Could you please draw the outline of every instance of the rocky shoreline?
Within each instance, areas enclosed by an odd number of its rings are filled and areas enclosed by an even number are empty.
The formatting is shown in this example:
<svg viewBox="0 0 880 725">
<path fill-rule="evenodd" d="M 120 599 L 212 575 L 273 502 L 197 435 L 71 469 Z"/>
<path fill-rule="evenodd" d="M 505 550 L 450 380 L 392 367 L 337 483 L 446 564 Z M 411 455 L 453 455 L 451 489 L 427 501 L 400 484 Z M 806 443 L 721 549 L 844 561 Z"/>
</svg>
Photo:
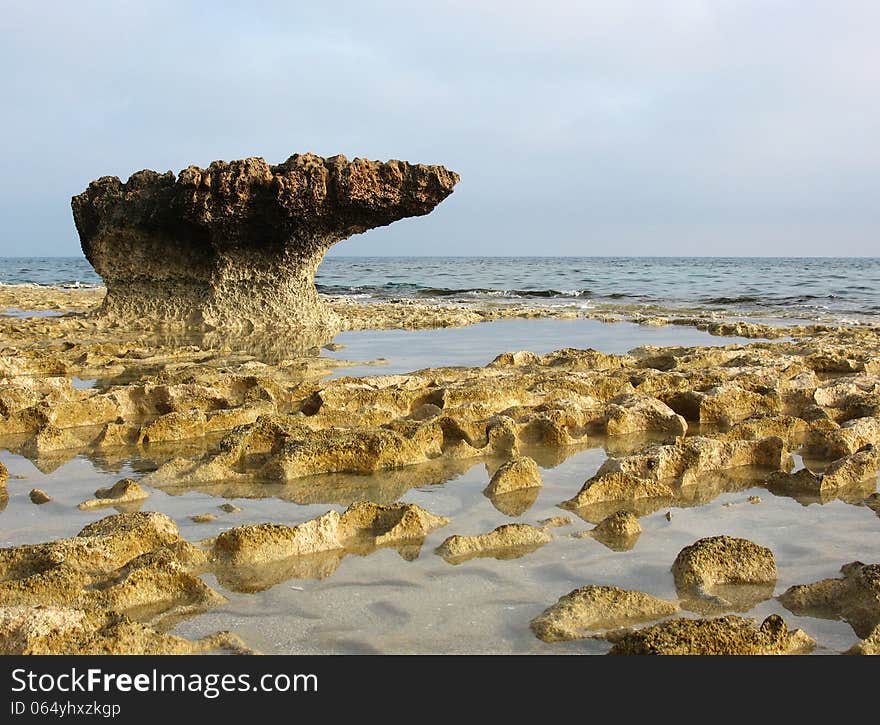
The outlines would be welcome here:
<svg viewBox="0 0 880 725">
<path fill-rule="evenodd" d="M 316 355 L 327 339 L 251 338 L 245 346 L 221 337 L 182 338 L 153 326 L 121 323 L 87 314 L 103 300 L 103 290 L 0 287 L 0 307 L 53 312 L 58 316 L 0 317 L 0 446 L 29 459 L 41 470 L 54 470 L 79 454 L 121 460 L 136 454 L 154 461 L 148 476 L 97 490 L 79 509 L 120 511 L 92 522 L 75 537 L 0 549 L 0 652 L 250 652 L 250 645 L 226 631 L 193 642 L 167 633 L 176 624 L 223 604 L 225 596 L 200 578 L 210 572 L 229 591 L 260 591 L 292 578 L 327 578 L 348 555 L 365 556 L 390 547 L 406 560 L 433 554 L 453 567 L 483 557 L 503 561 L 530 556 L 576 536 L 595 540 L 613 553 L 651 544 L 638 519 L 659 511 L 702 506 L 726 493 L 758 487 L 806 502 L 837 500 L 880 510 L 876 494 L 880 439 L 880 330 L 869 327 L 797 326 L 785 328 L 740 321 L 630 317 L 641 324 L 688 324 L 713 334 L 755 338 L 755 342 L 717 347 L 642 347 L 621 355 L 569 348 L 542 355 L 524 351 L 501 353 L 486 367 L 429 368 L 408 374 L 326 379 L 350 363 Z M 719 535 L 697 538 L 667 565 L 679 598 L 674 600 L 585 580 L 530 624 L 536 636 L 548 642 L 584 637 L 606 639 L 612 653 L 802 653 L 816 646 L 813 637 L 773 615 L 760 622 L 740 617 L 774 597 L 778 555 L 763 545 Z M 151 492 L 208 485 L 231 494 L 266 486 L 295 486 L 301 499 L 315 504 L 349 497 L 349 506 L 292 526 L 269 522 L 235 526 L 205 540 L 187 541 L 169 516 L 149 511 Z M 803 584 L 778 596 L 793 615 L 847 620 L 860 640 L 853 653 L 877 652 L 880 594 L 874 551 L 863 552 L 868 563 L 840 561 L 844 578 Z M 393 303 L 361 304 L 342 298 L 325 302 L 352 329 L 428 329 L 519 317 L 586 315 L 572 310 Z M 486 465 L 485 497 L 515 522 L 490 530 L 461 530 L 451 517 L 397 500 L 413 486 L 445 481 L 476 460 Z M 542 488 L 538 464 L 544 454 L 564 458 L 601 441 L 610 455 L 594 474 L 555 503 L 590 527 L 570 534 L 571 519 L 532 524 L 522 520 Z M 421 549 L 428 533 L 439 527 L 446 537 L 434 553 Z M 0 466 L 0 507 L 12 486 Z M 91 388 L 74 387 L 73 379 L 95 379 Z"/>
</svg>

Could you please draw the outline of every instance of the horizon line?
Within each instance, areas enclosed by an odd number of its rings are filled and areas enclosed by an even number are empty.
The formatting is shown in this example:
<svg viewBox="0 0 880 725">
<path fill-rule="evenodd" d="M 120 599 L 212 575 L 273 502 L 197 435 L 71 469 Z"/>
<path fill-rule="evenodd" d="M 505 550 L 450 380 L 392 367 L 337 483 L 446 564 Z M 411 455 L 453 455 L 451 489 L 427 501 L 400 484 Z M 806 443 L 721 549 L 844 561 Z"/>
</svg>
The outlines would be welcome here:
<svg viewBox="0 0 880 725">
<path fill-rule="evenodd" d="M 681 254 L 675 255 L 627 254 L 605 255 L 519 255 L 485 254 L 457 255 L 383 254 L 361 255 L 328 253 L 323 259 L 384 259 L 407 258 L 436 259 L 472 259 L 476 258 L 497 259 L 880 259 L 880 255 L 720 255 L 693 255 Z M 41 255 L 0 255 L 0 259 L 86 259 L 84 255 L 64 254 L 45 254 Z"/>
</svg>

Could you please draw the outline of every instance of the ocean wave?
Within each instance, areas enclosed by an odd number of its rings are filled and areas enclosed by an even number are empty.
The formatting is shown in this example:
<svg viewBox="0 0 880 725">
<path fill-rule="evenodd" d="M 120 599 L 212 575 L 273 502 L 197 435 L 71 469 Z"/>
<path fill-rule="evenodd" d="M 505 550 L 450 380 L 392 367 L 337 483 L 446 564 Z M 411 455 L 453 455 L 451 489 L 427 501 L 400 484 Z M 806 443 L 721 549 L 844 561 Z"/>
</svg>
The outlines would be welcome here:
<svg viewBox="0 0 880 725">
<path fill-rule="evenodd" d="M 519 299 L 538 298 L 545 299 L 566 298 L 575 299 L 587 297 L 593 293 L 588 289 L 504 289 L 479 287 L 467 288 L 425 287 L 414 283 L 388 283 L 384 285 L 351 286 L 316 284 L 318 291 L 325 294 L 344 295 L 367 294 L 377 296 L 404 296 L 408 293 L 419 298 L 450 298 L 459 297 L 463 298 L 486 297 Z"/>
<path fill-rule="evenodd" d="M 725 305 L 740 304 L 759 303 L 762 301 L 760 297 L 749 295 L 742 295 L 744 296 L 725 297 L 727 296 L 705 298 L 701 300 L 704 304 Z"/>
</svg>

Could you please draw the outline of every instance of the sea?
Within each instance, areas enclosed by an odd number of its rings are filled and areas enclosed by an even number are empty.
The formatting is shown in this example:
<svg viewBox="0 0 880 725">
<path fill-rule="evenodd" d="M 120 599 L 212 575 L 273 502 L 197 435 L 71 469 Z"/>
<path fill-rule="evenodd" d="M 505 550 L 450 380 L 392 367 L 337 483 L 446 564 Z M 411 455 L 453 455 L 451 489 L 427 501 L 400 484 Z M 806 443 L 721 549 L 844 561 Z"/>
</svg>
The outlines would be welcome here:
<svg viewBox="0 0 880 725">
<path fill-rule="evenodd" d="M 327 256 L 318 270 L 315 283 L 321 293 L 349 296 L 366 302 L 405 298 L 429 301 L 529 304 L 536 306 L 569 306 L 602 311 L 636 311 L 648 313 L 697 314 L 812 320 L 844 323 L 875 322 L 880 318 L 880 258 L 612 257 L 366 257 Z M 84 257 L 0 257 L 0 284 L 30 284 L 75 287 L 100 285 L 100 279 Z"/>
</svg>

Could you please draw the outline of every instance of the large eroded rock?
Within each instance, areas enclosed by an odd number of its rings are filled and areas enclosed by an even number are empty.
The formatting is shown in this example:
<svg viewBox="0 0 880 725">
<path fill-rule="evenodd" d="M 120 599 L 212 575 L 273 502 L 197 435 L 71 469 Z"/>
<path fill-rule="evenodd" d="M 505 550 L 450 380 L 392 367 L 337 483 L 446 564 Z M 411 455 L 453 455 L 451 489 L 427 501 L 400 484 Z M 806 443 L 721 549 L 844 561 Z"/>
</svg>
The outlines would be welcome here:
<svg viewBox="0 0 880 725">
<path fill-rule="evenodd" d="M 240 328 L 285 325 L 331 327 L 337 322 L 321 303 L 313 282 L 316 269 L 330 246 L 353 235 L 409 217 L 425 215 L 450 194 L 460 177 L 441 166 L 413 165 L 396 159 L 384 163 L 357 158 L 349 162 L 342 154 L 326 159 L 309 153 L 294 155 L 279 165 L 269 165 L 261 158 L 213 162 L 206 170 L 192 165 L 176 175 L 146 170 L 135 173 L 124 183 L 114 176 L 101 177 L 72 199 L 72 210 L 84 254 L 108 286 L 102 314 L 126 319 L 153 318 L 186 322 L 190 325 Z"/>
</svg>

